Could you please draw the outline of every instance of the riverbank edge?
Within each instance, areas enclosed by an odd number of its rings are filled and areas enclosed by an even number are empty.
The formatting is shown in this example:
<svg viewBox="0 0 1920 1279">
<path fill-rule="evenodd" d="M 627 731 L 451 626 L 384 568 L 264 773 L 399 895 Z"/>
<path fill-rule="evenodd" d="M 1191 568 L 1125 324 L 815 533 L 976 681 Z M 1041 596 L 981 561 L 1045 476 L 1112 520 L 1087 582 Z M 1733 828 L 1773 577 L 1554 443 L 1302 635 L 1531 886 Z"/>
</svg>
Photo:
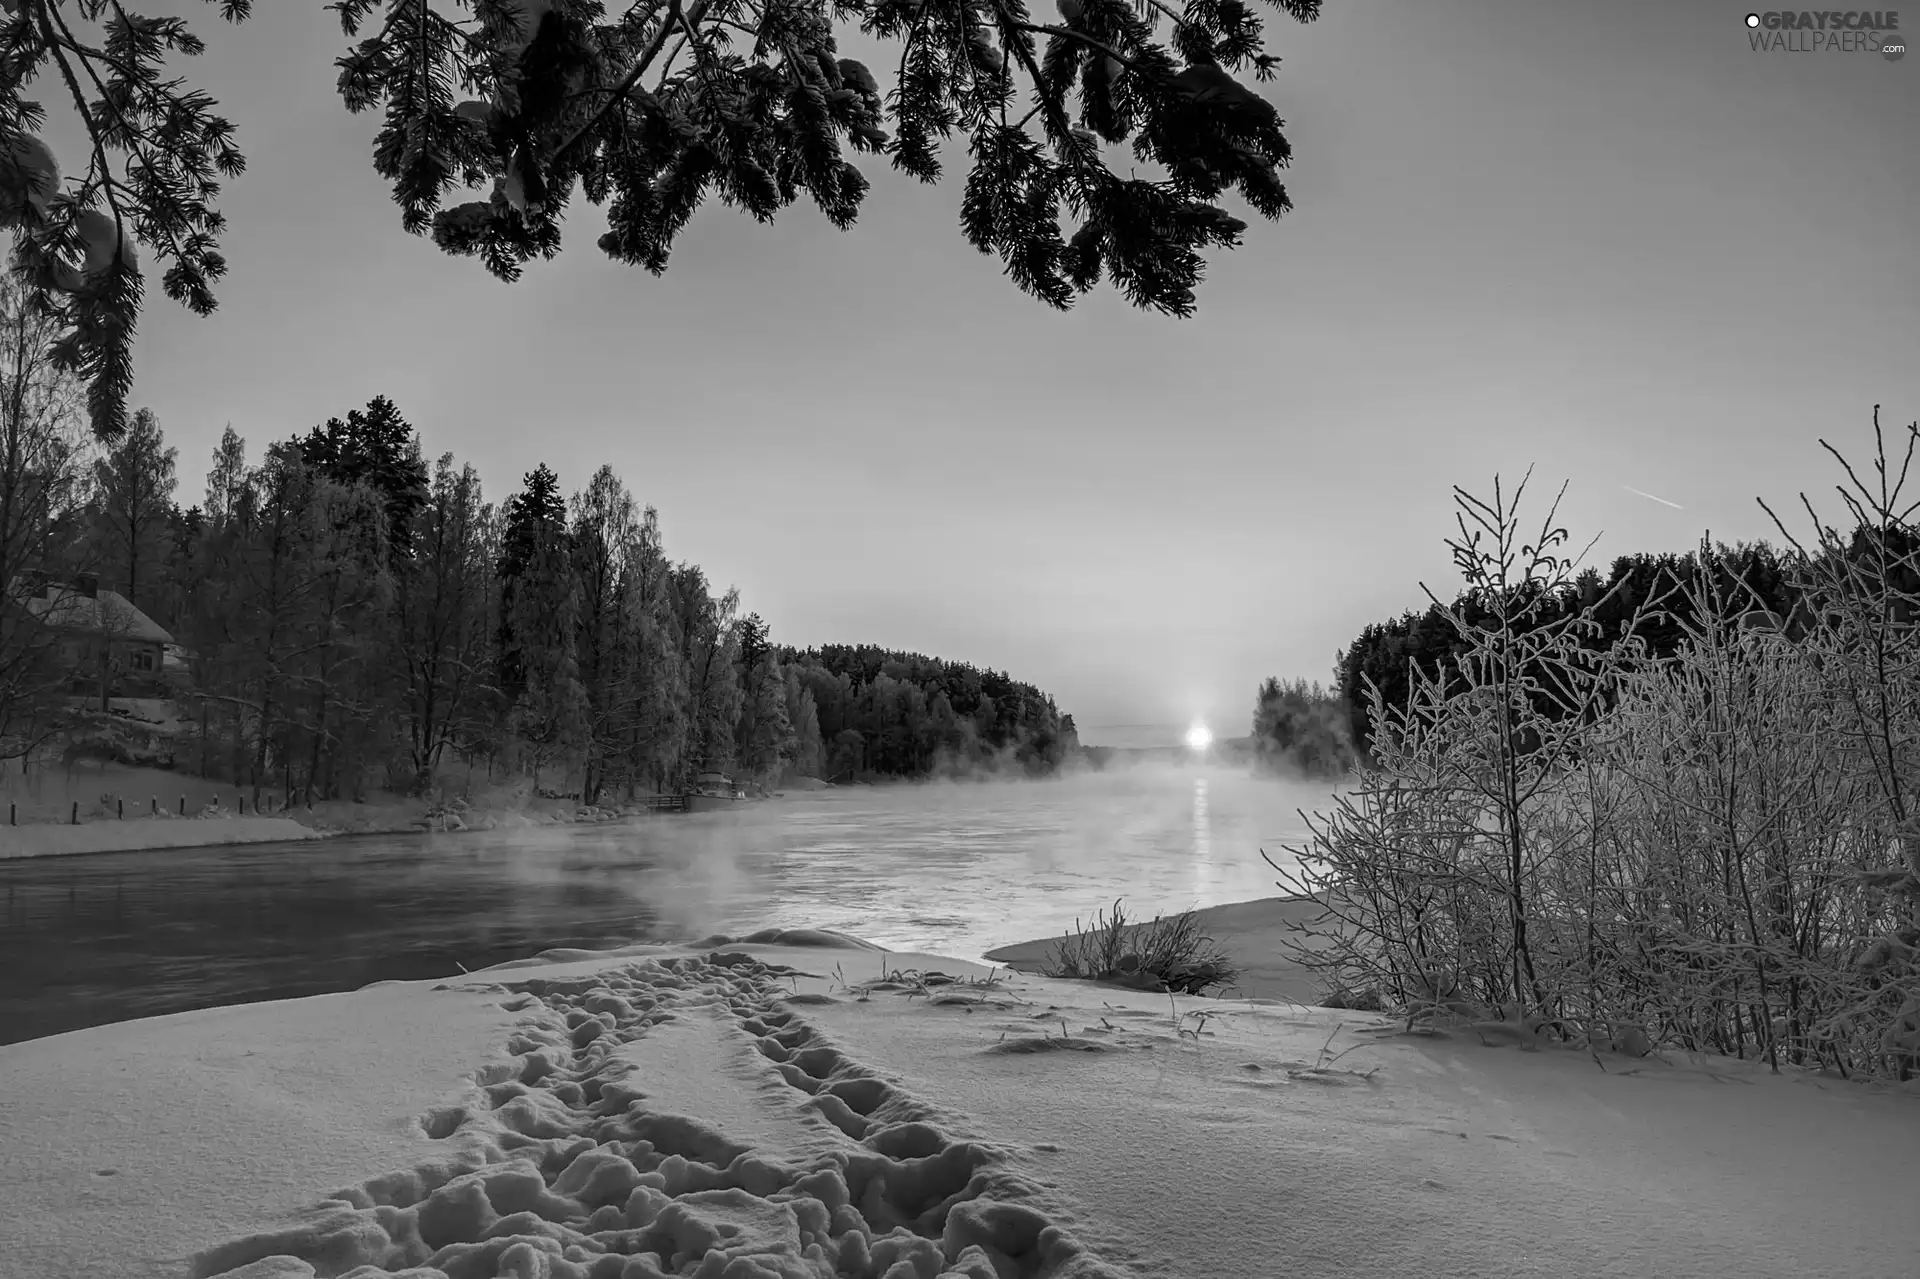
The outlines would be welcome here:
<svg viewBox="0 0 1920 1279">
<path fill-rule="evenodd" d="M 259 843 L 314 840 L 322 837 L 322 832 L 286 817 L 142 818 L 130 821 L 101 821 L 70 825 L 48 823 L 0 828 L 0 861 L 113 852 L 161 851 Z"/>
<path fill-rule="evenodd" d="M 261 817 L 219 816 L 95 821 L 75 825 L 48 823 L 0 828 L 0 861 L 107 853 L 172 851 L 381 834 L 431 834 L 631 822 L 649 816 L 643 811 L 596 809 L 577 812 L 501 812 L 428 818 L 393 816 L 351 820 L 343 824 L 325 819 L 303 822 L 284 816 Z"/>
</svg>

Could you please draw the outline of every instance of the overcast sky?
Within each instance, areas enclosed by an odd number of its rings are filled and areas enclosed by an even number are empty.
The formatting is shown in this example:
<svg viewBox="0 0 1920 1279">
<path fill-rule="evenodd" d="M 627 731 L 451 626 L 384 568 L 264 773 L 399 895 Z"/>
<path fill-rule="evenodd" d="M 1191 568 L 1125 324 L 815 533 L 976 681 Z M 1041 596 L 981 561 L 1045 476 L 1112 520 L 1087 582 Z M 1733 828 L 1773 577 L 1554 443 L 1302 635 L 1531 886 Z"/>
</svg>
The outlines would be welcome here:
<svg viewBox="0 0 1920 1279">
<path fill-rule="evenodd" d="M 543 460 L 571 492 L 608 461 L 661 517 L 670 554 L 699 563 L 790 643 L 868 642 L 1003 668 L 1050 691 L 1084 725 L 1210 719 L 1217 732 L 1243 733 L 1260 678 L 1328 678 L 1334 652 L 1367 623 L 1424 603 L 1419 581 L 1450 597 L 1451 484 L 1479 491 L 1534 464 L 1540 496 L 1572 480 L 1563 515 L 1580 540 L 1604 531 L 1596 558 L 1768 534 L 1756 494 L 1783 511 L 1800 489 L 1833 493 L 1819 435 L 1863 460 L 1875 402 L 1896 427 L 1920 413 L 1920 57 L 1751 51 L 1741 5 L 1330 0 L 1318 24 L 1269 23 L 1281 76 L 1267 87 L 1294 144 L 1293 213 L 1213 260 L 1195 320 L 1142 315 L 1104 291 L 1059 314 L 1019 294 L 956 230 L 962 169 L 928 188 L 863 159 L 875 187 L 854 230 L 841 235 L 805 203 L 766 228 L 717 204 L 698 214 L 663 279 L 601 257 L 599 211 L 575 202 L 564 255 L 511 287 L 407 234 L 368 157 L 375 120 L 343 112 L 331 63 L 345 42 L 319 0 L 274 0 L 236 30 L 208 6 L 184 6 L 212 47 L 192 70 L 234 120 L 251 169 L 227 191 L 229 275 L 215 316 L 197 319 L 153 291 L 141 337 L 135 403 L 152 406 L 181 455 L 182 503 L 199 500 L 213 444 L 228 422 L 259 448 L 385 393 L 421 431 L 426 452 L 473 462 L 497 501 Z"/>
</svg>

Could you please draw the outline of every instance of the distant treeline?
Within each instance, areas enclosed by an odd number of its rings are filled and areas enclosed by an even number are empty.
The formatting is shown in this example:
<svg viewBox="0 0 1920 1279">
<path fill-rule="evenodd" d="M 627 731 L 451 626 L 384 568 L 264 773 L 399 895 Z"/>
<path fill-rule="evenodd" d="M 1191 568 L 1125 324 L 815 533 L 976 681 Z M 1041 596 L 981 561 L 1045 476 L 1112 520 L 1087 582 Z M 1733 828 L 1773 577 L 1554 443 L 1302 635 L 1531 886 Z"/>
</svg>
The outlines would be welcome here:
<svg viewBox="0 0 1920 1279">
<path fill-rule="evenodd" d="M 29 462 L 0 474 L 0 497 L 36 496 L 35 525 L 0 531 L 0 584 L 99 578 L 167 629 L 186 650 L 192 686 L 180 695 L 198 729 L 176 752 L 177 764 L 252 786 L 345 797 L 376 786 L 425 791 L 449 763 L 568 788 L 589 803 L 679 787 L 709 769 L 772 785 L 788 773 L 834 778 L 906 778 L 1004 769 L 1045 774 L 1078 749 L 1072 721 L 1046 694 L 1003 673 L 869 646 L 799 650 L 774 644 L 760 616 L 744 612 L 736 590 L 716 591 L 697 565 L 667 558 L 657 517 L 604 465 L 570 498 L 544 464 L 500 505 L 486 502 L 477 473 L 445 453 L 429 464 L 416 432 L 390 400 L 377 396 L 365 408 L 268 447 L 256 463 L 230 426 L 215 451 L 203 502 L 183 508 L 175 500 L 177 455 L 146 410 L 112 446 L 93 446 L 75 416 L 14 424 Z M 0 757 L 16 757 L 75 730 L 74 672 L 46 627 L 0 598 Z M 143 673 L 101 666 L 96 707 L 114 684 L 149 683 Z M 19 523 L 23 502 L 0 503 L 0 517 Z"/>
<path fill-rule="evenodd" d="M 778 660 L 797 682 L 812 708 L 811 734 L 805 733 L 795 758 L 805 766 L 820 760 L 818 775 L 831 779 L 867 772 L 906 777 L 999 770 L 1011 765 L 1028 774 L 1048 773 L 1080 749 L 1072 716 L 1060 714 L 1052 697 L 1001 672 L 873 646 L 832 645 L 809 649 L 779 648 Z"/>
<path fill-rule="evenodd" d="M 1256 768 L 1269 773 L 1299 775 L 1315 778 L 1338 778 L 1351 770 L 1356 760 L 1344 703 L 1318 683 L 1301 680 L 1285 682 L 1269 677 L 1258 690 L 1252 724 L 1253 763 Z"/>
<path fill-rule="evenodd" d="M 1592 567 L 1582 571 L 1567 588 L 1542 595 L 1532 626 L 1548 627 L 1591 609 L 1596 631 L 1581 636 L 1582 646 L 1597 654 L 1631 633 L 1644 645 L 1642 660 L 1671 659 L 1681 648 L 1689 626 L 1698 628 L 1705 620 L 1696 612 L 1696 599 L 1719 599 L 1736 614 L 1773 615 L 1792 637 L 1806 626 L 1802 600 L 1787 579 L 1779 551 L 1764 542 L 1717 545 L 1705 554 L 1637 554 L 1617 557 L 1605 577 Z M 1431 678 L 1452 677 L 1468 645 L 1437 604 L 1367 628 L 1335 658 L 1338 696 L 1346 715 L 1349 735 L 1361 756 L 1371 755 L 1372 731 L 1368 718 L 1366 680 L 1378 686 L 1388 707 L 1405 707 L 1410 690 L 1409 666 Z M 1466 591 L 1453 600 L 1452 610 L 1471 626 L 1491 620 L 1487 602 Z M 1550 692 L 1543 689 L 1532 696 L 1534 706 L 1551 719 L 1560 712 Z M 1864 533 L 1856 533 L 1850 554 L 1865 554 Z"/>
<path fill-rule="evenodd" d="M 1316 682 L 1267 680 L 1257 692 L 1252 725 L 1257 759 L 1267 770 L 1336 777 L 1371 759 L 1372 738 L 1366 681 L 1377 685 L 1387 708 L 1405 708 L 1411 691 L 1410 667 L 1431 678 L 1457 679 L 1459 659 L 1470 647 L 1437 603 L 1367 627 L 1336 656 L 1331 689 Z M 1625 555 L 1615 559 L 1605 577 L 1595 568 L 1583 569 L 1566 589 L 1542 594 L 1531 626 L 1544 627 L 1564 622 L 1590 607 L 1598 630 L 1582 636 L 1582 646 L 1599 653 L 1630 632 L 1643 643 L 1642 660 L 1672 658 L 1681 648 L 1689 626 L 1700 626 L 1695 600 L 1718 598 L 1738 615 L 1769 616 L 1792 638 L 1802 633 L 1810 621 L 1805 602 L 1790 583 L 1779 551 L 1763 541 L 1712 547 L 1703 563 L 1699 552 Z M 1449 607 L 1471 626 L 1493 618 L 1488 603 L 1469 591 L 1456 596 Z M 1867 532 L 1858 530 L 1849 544 L 1849 556 L 1872 554 Z M 1542 690 L 1531 699 L 1549 719 L 1558 712 L 1551 694 Z"/>
</svg>

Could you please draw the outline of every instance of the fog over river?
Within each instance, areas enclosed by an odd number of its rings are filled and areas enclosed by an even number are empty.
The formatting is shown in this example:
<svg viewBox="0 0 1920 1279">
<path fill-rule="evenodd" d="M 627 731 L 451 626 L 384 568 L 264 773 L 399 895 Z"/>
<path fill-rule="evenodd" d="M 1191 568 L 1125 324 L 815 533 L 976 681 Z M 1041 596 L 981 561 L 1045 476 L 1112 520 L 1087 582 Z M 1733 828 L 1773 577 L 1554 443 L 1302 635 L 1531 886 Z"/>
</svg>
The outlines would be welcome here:
<svg viewBox="0 0 1920 1279">
<path fill-rule="evenodd" d="M 1153 914 L 1280 893 L 1260 856 L 1307 837 L 1297 809 L 1327 811 L 1331 787 L 1264 780 L 1222 768 L 1148 766 L 1057 780 L 837 788 L 744 805 L 738 813 L 669 816 L 622 824 L 436 835 L 379 835 L 300 843 L 0 861 L 0 1043 L 105 1023 L 229 1003 L 348 990 L 379 980 L 439 977 L 560 946 L 604 946 L 635 940 L 684 940 L 775 925 L 841 929 L 886 947 L 974 958 L 999 945 L 1060 932 L 1123 896 L 1129 914 Z"/>
</svg>

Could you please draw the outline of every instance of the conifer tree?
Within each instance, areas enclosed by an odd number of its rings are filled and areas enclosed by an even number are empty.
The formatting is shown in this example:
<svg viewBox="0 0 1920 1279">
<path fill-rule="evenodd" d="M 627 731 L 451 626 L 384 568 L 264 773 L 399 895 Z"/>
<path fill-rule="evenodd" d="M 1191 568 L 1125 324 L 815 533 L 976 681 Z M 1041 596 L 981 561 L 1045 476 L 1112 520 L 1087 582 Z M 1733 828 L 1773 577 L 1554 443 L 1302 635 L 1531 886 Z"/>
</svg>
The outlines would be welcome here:
<svg viewBox="0 0 1920 1279">
<path fill-rule="evenodd" d="M 1056 0 L 1058 16 L 1032 13 L 1024 0 L 331 0 L 350 47 L 339 59 L 339 91 L 349 112 L 382 111 L 372 165 L 391 185 L 404 228 L 511 281 L 529 260 L 559 251 L 562 218 L 577 192 L 608 209 L 605 254 L 660 274 L 683 227 L 710 194 L 765 222 L 806 194 L 841 230 L 854 223 L 870 179 L 846 154 L 880 156 L 924 183 L 940 178 L 939 143 L 962 132 L 971 158 L 961 222 L 969 243 L 1001 259 L 1018 288 L 1060 309 L 1107 277 L 1135 306 L 1188 316 L 1207 247 L 1235 247 L 1247 225 L 1217 203 L 1230 190 L 1269 220 L 1292 207 L 1278 174 L 1292 154 L 1274 108 L 1236 76 L 1270 80 L 1279 59 L 1266 52 L 1261 20 L 1244 0 L 1189 0 L 1178 13 L 1164 0 Z M 168 297 L 203 315 L 215 309 L 214 285 L 223 275 L 221 181 L 240 175 L 246 161 L 215 101 L 167 63 L 205 48 L 184 18 L 137 16 L 116 0 L 10 0 L 0 12 L 0 223 L 16 230 L 16 265 L 63 327 L 53 354 L 87 381 L 93 429 L 105 440 L 125 430 L 134 330 L 144 291 L 138 247 L 153 253 Z M 42 137 L 48 105 L 22 96 L 35 77 L 88 134 L 85 158 L 67 175 Z M 839 56 L 835 33 L 852 28 L 899 48 L 897 81 L 886 86 L 861 62 Z M 1290 19 L 1315 20 L 1320 0 L 1271 0 Z M 211 0 L 230 24 L 248 19 L 253 0 Z"/>
<path fill-rule="evenodd" d="M 207 474 L 204 515 L 209 524 L 218 525 L 231 516 L 247 479 L 246 444 L 229 422 L 216 449 L 213 466 Z"/>
<path fill-rule="evenodd" d="M 375 396 L 363 410 L 351 410 L 345 419 L 331 418 L 299 442 L 304 461 L 341 486 L 364 482 L 379 496 L 387 515 L 389 551 L 396 566 L 412 554 L 414 517 L 428 501 L 428 469 L 420 451 L 417 433 L 386 396 Z"/>
<path fill-rule="evenodd" d="M 520 584 L 531 568 L 542 542 L 565 535 L 566 509 L 556 474 L 543 463 L 524 476 L 524 488 L 509 499 L 504 509 L 504 525 L 498 573 L 501 585 L 498 642 L 500 688 L 509 704 L 519 694 L 524 677 L 513 625 Z"/>
</svg>

